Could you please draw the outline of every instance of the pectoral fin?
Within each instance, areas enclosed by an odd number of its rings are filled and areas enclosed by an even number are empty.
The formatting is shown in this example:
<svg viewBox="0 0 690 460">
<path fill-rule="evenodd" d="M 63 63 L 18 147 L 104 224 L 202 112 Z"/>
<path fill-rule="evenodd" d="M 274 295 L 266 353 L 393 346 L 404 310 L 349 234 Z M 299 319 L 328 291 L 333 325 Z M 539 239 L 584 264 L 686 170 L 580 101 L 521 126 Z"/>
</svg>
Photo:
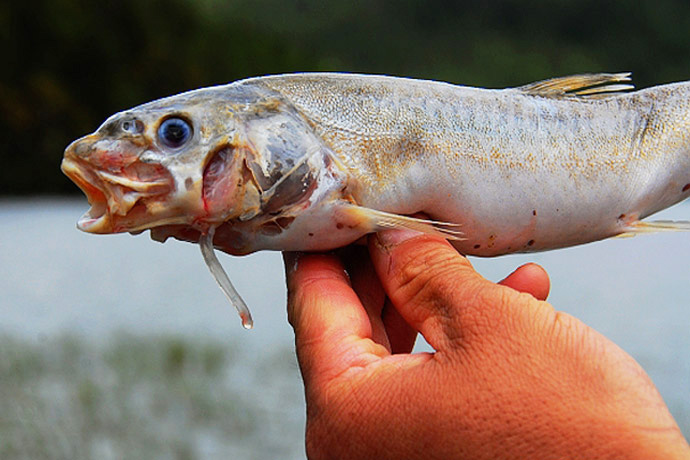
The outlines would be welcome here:
<svg viewBox="0 0 690 460">
<path fill-rule="evenodd" d="M 341 212 L 346 215 L 348 219 L 354 221 L 359 226 L 365 227 L 368 231 L 373 232 L 396 228 L 405 228 L 423 233 L 440 236 L 446 239 L 453 240 L 462 240 L 462 232 L 457 230 L 458 224 L 417 218 L 401 215 L 389 213 L 348 203 L 341 208 Z"/>
</svg>

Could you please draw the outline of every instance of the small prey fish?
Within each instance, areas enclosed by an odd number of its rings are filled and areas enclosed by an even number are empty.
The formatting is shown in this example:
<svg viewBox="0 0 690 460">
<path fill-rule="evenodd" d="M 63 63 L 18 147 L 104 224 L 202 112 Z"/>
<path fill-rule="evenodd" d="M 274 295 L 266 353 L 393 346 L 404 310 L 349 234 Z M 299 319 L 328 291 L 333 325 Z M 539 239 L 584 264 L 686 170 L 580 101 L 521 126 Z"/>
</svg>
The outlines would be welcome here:
<svg viewBox="0 0 690 460">
<path fill-rule="evenodd" d="M 84 191 L 92 208 L 77 222 L 80 230 L 93 233 L 140 232 L 150 228 L 152 238 L 162 241 L 171 236 L 200 243 L 204 259 L 248 329 L 252 326 L 251 314 L 215 257 L 214 246 L 237 256 L 261 250 L 318 251 L 344 246 L 371 232 L 400 226 L 447 237 L 462 254 L 488 256 L 562 248 L 615 236 L 662 230 L 689 230 L 688 222 L 641 222 L 644 218 L 690 196 L 690 81 L 630 92 L 629 73 L 576 75 L 500 90 L 475 88 L 403 78 L 333 73 L 305 73 L 260 77 L 193 91 L 151 102 L 111 116 L 93 133 L 74 142 L 66 149 L 61 169 Z M 408 216 L 424 212 L 429 220 Z"/>
</svg>

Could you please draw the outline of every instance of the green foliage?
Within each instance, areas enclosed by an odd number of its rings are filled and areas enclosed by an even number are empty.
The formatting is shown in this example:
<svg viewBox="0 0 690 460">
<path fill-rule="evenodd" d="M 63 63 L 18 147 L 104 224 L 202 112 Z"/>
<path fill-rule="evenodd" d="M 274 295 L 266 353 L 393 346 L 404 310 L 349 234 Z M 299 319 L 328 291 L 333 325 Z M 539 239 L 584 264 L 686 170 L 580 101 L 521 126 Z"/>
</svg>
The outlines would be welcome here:
<svg viewBox="0 0 690 460">
<path fill-rule="evenodd" d="M 443 80 L 470 85 L 496 87 L 509 86 L 559 75 L 592 71 L 633 71 L 638 87 L 689 78 L 690 74 L 690 3 L 680 0 L 630 3 L 622 0 L 496 0 L 491 2 L 438 0 L 321 1 L 317 0 L 167 0 L 106 0 L 99 2 L 71 0 L 6 1 L 0 8 L 0 37 L 5 45 L 0 80 L 0 193 L 76 192 L 75 188 L 58 170 L 63 148 L 72 140 L 95 129 L 109 114 L 159 97 L 202 86 L 224 83 L 248 76 L 295 71 L 325 70 L 381 73 Z"/>
</svg>

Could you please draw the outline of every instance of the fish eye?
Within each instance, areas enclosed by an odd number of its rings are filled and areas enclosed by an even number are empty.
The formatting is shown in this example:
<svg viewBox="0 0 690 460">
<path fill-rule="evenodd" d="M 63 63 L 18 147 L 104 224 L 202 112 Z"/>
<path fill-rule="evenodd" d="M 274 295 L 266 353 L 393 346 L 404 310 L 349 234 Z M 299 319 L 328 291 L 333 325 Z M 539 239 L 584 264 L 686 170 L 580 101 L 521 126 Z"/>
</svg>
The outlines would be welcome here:
<svg viewBox="0 0 690 460">
<path fill-rule="evenodd" d="M 176 117 L 172 117 L 164 120 L 160 125 L 158 129 L 158 137 L 160 142 L 167 147 L 175 149 L 182 147 L 192 136 L 192 128 L 189 122 L 181 118 Z"/>
<path fill-rule="evenodd" d="M 137 119 L 132 118 L 130 119 L 126 119 L 122 121 L 120 126 L 122 131 L 126 132 L 125 133 L 134 135 L 141 134 L 144 130 L 144 123 Z"/>
</svg>

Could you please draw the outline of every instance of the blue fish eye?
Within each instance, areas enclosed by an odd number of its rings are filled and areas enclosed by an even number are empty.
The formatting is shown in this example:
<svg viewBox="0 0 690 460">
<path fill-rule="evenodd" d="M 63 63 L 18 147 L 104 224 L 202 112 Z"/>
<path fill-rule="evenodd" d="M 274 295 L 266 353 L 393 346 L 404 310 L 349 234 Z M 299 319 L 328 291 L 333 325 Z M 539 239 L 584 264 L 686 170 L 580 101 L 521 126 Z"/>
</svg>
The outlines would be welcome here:
<svg viewBox="0 0 690 460">
<path fill-rule="evenodd" d="M 174 117 L 164 120 L 159 126 L 157 134 L 161 143 L 167 147 L 176 149 L 182 147 L 192 136 L 192 128 L 189 122 L 181 118 Z"/>
</svg>

